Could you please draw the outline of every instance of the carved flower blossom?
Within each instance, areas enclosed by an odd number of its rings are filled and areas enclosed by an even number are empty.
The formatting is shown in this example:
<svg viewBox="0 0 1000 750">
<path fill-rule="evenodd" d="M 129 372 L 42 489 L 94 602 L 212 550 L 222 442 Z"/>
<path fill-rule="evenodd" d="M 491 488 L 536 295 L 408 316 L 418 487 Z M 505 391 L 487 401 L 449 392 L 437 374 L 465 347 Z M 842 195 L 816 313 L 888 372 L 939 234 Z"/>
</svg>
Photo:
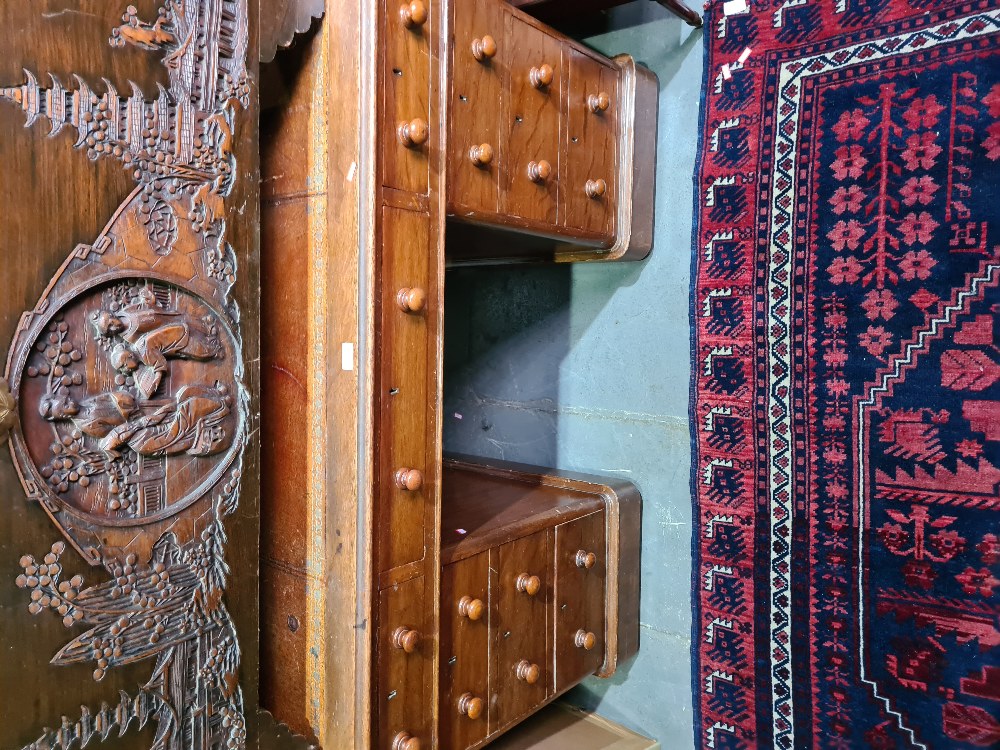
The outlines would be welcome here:
<svg viewBox="0 0 1000 750">
<path fill-rule="evenodd" d="M 833 261 L 828 268 L 828 272 L 830 276 L 831 283 L 836 284 L 857 282 L 862 268 L 859 262 L 854 257 L 840 257 Z"/>
<path fill-rule="evenodd" d="M 856 213 L 860 210 L 864 195 L 859 185 L 853 184 L 847 187 L 842 186 L 837 188 L 830 200 L 833 207 L 833 211 L 838 215 L 842 215 L 846 212 Z"/>
<path fill-rule="evenodd" d="M 837 123 L 833 128 L 838 140 L 842 142 L 853 139 L 856 140 L 861 138 L 865 134 L 867 126 L 870 124 L 870 120 L 866 117 L 861 109 L 853 109 L 842 113 Z"/>
<path fill-rule="evenodd" d="M 1000 581 L 993 576 L 987 568 L 983 568 L 977 571 L 970 567 L 967 567 L 964 572 L 955 576 L 956 580 L 961 584 L 964 592 L 969 595 L 980 595 L 984 597 L 988 597 L 992 596 L 994 587 L 1000 585 Z"/>
<path fill-rule="evenodd" d="M 934 166 L 937 156 L 942 153 L 942 148 L 935 143 L 935 134 L 931 132 L 925 132 L 918 134 L 913 134 L 908 137 L 906 143 L 906 148 L 901 155 L 908 170 L 913 171 L 919 168 L 930 169 Z"/>
<path fill-rule="evenodd" d="M 892 343 L 892 334 L 884 329 L 882 326 L 869 326 L 866 332 L 862 333 L 859 338 L 859 344 L 865 348 L 868 352 L 874 356 L 881 356 L 884 352 Z"/>
<path fill-rule="evenodd" d="M 907 252 L 899 263 L 904 279 L 909 280 L 916 278 L 923 280 L 929 278 L 931 270 L 938 262 L 925 250 Z"/>
<path fill-rule="evenodd" d="M 940 225 L 928 212 L 923 211 L 918 215 L 914 212 L 907 214 L 903 219 L 899 226 L 903 241 L 908 245 L 912 245 L 918 242 L 924 244 L 928 243 L 932 238 L 934 230 Z"/>
<path fill-rule="evenodd" d="M 852 219 L 848 221 L 838 221 L 833 228 L 826 236 L 831 240 L 834 249 L 840 251 L 846 248 L 853 250 L 857 248 L 860 240 L 864 237 L 865 231 L 861 224 L 857 221 Z"/>
<path fill-rule="evenodd" d="M 944 107 L 940 105 L 933 94 L 923 98 L 915 97 L 903 115 L 904 119 L 911 130 L 917 130 L 923 128 L 933 128 L 938 122 L 940 113 L 944 111 Z"/>
<path fill-rule="evenodd" d="M 867 317 L 871 320 L 875 320 L 881 318 L 887 321 L 893 317 L 898 304 L 894 296 L 890 291 L 883 289 L 874 289 L 869 291 L 861 305 L 866 312 Z"/>
<path fill-rule="evenodd" d="M 862 154 L 863 150 L 859 144 L 841 146 L 835 153 L 836 158 L 831 167 L 837 180 L 843 180 L 849 177 L 856 179 L 862 175 L 864 166 L 869 162 Z"/>
<path fill-rule="evenodd" d="M 919 202 L 921 205 L 927 205 L 932 202 L 935 193 L 938 189 L 938 186 L 932 178 L 926 174 L 920 177 L 911 177 L 903 186 L 900 191 L 903 198 L 903 203 L 908 206 L 912 206 Z"/>
<path fill-rule="evenodd" d="M 1000 538 L 996 535 L 991 533 L 985 535 L 976 548 L 982 557 L 983 564 L 992 565 L 1000 561 Z"/>
</svg>

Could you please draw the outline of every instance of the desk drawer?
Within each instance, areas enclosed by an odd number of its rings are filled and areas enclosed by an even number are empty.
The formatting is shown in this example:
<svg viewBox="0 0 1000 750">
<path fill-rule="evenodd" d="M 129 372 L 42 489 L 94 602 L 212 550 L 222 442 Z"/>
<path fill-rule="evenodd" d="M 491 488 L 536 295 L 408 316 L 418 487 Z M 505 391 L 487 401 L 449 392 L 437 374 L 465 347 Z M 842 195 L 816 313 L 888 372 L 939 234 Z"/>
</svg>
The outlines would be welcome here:
<svg viewBox="0 0 1000 750">
<path fill-rule="evenodd" d="M 499 546 L 496 570 L 497 590 L 496 625 L 493 629 L 495 655 L 493 675 L 491 681 L 490 730 L 495 731 L 533 710 L 545 701 L 552 691 L 550 624 L 549 612 L 553 594 L 552 567 L 552 530 L 548 529 Z"/>
<path fill-rule="evenodd" d="M 501 201 L 503 212 L 512 216 L 555 224 L 558 217 L 558 195 L 560 188 L 560 109 L 564 80 L 562 45 L 557 40 L 516 16 L 509 16 L 509 76 L 510 84 L 505 111 L 507 119 L 508 147 L 504 160 L 503 193 Z"/>
<path fill-rule="evenodd" d="M 429 414 L 431 407 L 430 383 L 436 366 L 430 354 L 431 345 L 429 320 L 433 319 L 435 303 L 431 282 L 432 264 L 430 255 L 428 222 L 423 214 L 388 207 L 383 213 L 381 345 L 381 408 L 378 413 L 380 446 L 379 471 L 380 500 L 378 504 L 379 570 L 383 572 L 423 559 L 435 478 L 427 447 Z"/>
<path fill-rule="evenodd" d="M 378 728 L 377 750 L 398 750 L 407 737 L 415 737 L 423 748 L 431 748 L 431 728 L 429 702 L 433 651 L 424 603 L 424 578 L 421 576 L 381 591 L 379 599 L 379 624 L 377 638 L 377 692 L 375 698 Z"/>
<path fill-rule="evenodd" d="M 565 174 L 560 193 L 563 207 L 559 214 L 568 227 L 606 235 L 609 239 L 614 236 L 618 163 L 617 152 L 618 70 L 602 63 L 581 52 L 574 50 L 569 53 L 569 92 L 567 108 L 567 134 Z"/>
<path fill-rule="evenodd" d="M 505 20 L 499 4 L 492 2 L 454 3 L 454 18 L 453 81 L 451 98 L 449 160 L 451 183 L 449 187 L 456 211 L 474 211 L 496 213 L 499 209 L 499 183 L 506 153 L 506 143 L 502 142 L 500 108 L 508 56 L 508 43 L 504 34 Z"/>
<path fill-rule="evenodd" d="M 596 672 L 602 667 L 605 658 L 606 566 L 606 520 L 604 510 L 559 526 L 555 530 L 555 599 L 554 614 L 555 684 L 557 692 L 568 688 L 583 678 Z"/>
<path fill-rule="evenodd" d="M 434 23 L 432 16 L 437 8 L 437 0 L 382 0 L 381 40 L 384 52 L 383 65 L 383 181 L 386 186 L 422 195 L 427 194 L 429 187 L 429 153 L 433 138 L 430 117 L 431 30 Z"/>
<path fill-rule="evenodd" d="M 441 742 L 443 747 L 464 748 L 474 745 L 487 738 L 489 723 L 489 681 L 490 625 L 493 620 L 490 581 L 490 550 L 445 567 L 442 575 L 441 650 L 442 673 Z"/>
</svg>

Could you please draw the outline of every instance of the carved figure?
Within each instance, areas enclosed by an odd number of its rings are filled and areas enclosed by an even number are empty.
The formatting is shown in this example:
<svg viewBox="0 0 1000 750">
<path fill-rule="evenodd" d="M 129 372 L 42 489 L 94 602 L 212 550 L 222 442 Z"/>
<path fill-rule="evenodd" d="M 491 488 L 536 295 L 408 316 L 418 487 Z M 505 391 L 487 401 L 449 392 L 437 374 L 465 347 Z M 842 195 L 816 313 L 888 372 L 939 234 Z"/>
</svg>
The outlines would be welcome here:
<svg viewBox="0 0 1000 750">
<path fill-rule="evenodd" d="M 166 311 L 154 306 L 140 303 L 117 311 L 101 310 L 93 315 L 92 322 L 99 335 L 108 338 L 120 338 L 125 344 L 112 349 L 111 360 L 115 368 L 136 371 L 136 384 L 143 396 L 148 399 L 156 392 L 163 377 L 168 371 L 167 358 L 199 360 L 209 360 L 221 355 L 221 345 L 217 333 L 210 324 L 195 320 L 179 312 Z"/>
<path fill-rule="evenodd" d="M 140 455 L 152 457 L 186 454 L 196 456 L 212 455 L 228 446 L 221 424 L 230 412 L 230 400 L 222 387 L 211 388 L 192 385 L 183 387 L 175 400 L 158 408 L 151 414 L 143 415 L 136 400 L 124 390 L 101 394 L 79 404 L 67 395 L 49 394 L 41 400 L 39 408 L 42 416 L 51 422 L 70 421 L 81 433 L 99 439 L 99 449 L 110 453 L 125 445 Z"/>
</svg>

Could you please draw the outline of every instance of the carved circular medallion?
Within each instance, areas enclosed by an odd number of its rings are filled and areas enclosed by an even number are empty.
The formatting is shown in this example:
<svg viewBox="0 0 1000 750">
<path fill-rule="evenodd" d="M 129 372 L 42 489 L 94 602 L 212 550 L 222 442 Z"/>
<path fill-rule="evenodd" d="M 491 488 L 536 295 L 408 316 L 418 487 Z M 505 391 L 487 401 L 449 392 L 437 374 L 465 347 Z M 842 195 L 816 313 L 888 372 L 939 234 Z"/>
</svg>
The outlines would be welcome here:
<svg viewBox="0 0 1000 750">
<path fill-rule="evenodd" d="M 235 339 L 223 318 L 201 299 L 176 286 L 152 279 L 123 279 L 83 291 L 48 316 L 35 339 L 19 374 L 19 410 L 26 446 L 40 494 L 93 523 L 108 526 L 139 525 L 174 515 L 208 492 L 238 452 L 241 429 L 235 368 L 237 361 Z"/>
</svg>

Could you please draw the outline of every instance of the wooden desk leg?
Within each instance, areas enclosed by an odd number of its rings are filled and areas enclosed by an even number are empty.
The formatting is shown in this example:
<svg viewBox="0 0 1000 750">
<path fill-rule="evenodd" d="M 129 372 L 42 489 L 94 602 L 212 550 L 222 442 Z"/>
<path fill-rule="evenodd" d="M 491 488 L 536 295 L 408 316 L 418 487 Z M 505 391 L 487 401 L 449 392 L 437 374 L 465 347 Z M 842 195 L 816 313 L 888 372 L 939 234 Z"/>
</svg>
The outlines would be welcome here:
<svg viewBox="0 0 1000 750">
<path fill-rule="evenodd" d="M 681 0 L 656 0 L 659 4 L 671 11 L 686 21 L 689 25 L 699 28 L 703 26 L 703 19 L 701 15 L 687 5 Z"/>
</svg>

